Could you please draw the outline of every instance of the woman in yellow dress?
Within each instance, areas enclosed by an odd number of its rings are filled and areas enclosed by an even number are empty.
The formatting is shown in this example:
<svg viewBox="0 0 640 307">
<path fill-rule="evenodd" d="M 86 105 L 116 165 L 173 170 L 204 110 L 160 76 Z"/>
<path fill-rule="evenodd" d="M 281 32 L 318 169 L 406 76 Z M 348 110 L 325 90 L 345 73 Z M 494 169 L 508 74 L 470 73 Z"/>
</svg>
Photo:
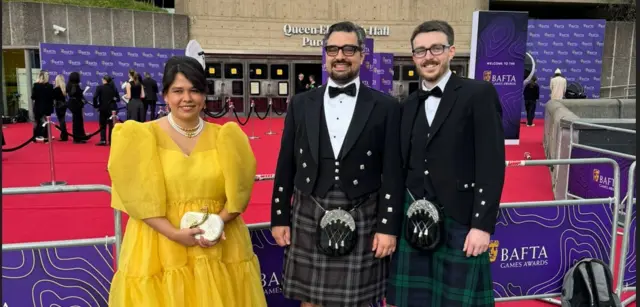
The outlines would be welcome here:
<svg viewBox="0 0 640 307">
<path fill-rule="evenodd" d="M 206 79 L 201 65 L 195 59 L 187 57 L 173 57 L 166 63 L 163 80 L 163 96 L 171 111 L 170 115 L 151 122 L 143 123 L 128 121 L 114 127 L 108 167 L 112 183 L 112 207 L 127 213 L 129 217 L 121 250 L 118 269 L 114 276 L 110 291 L 109 306 L 116 307 L 258 307 L 267 306 L 261 282 L 259 262 L 253 251 L 248 229 L 239 214 L 246 209 L 252 191 L 256 169 L 256 161 L 246 135 L 234 121 L 222 126 L 204 122 L 199 115 L 204 106 L 206 89 Z M 219 215 L 225 221 L 223 238 L 215 242 L 194 238 L 203 231 L 198 229 L 179 229 L 181 217 L 188 211 L 202 212 L 203 209 Z"/>
</svg>

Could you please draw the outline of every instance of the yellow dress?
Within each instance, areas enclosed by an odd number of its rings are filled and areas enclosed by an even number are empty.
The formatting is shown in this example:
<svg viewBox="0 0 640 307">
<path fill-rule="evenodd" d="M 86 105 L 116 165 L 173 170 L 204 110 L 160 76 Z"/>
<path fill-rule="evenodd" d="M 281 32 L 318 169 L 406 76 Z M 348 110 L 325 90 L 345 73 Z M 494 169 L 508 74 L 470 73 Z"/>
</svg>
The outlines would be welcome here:
<svg viewBox="0 0 640 307">
<path fill-rule="evenodd" d="M 203 206 L 208 206 L 212 212 L 218 212 L 225 208 L 231 213 L 244 211 L 250 199 L 256 170 L 256 162 L 247 137 L 236 123 L 228 123 L 223 126 L 207 123 L 204 128 L 191 155 L 187 157 L 157 122 L 139 123 L 131 120 L 114 127 L 108 168 L 112 181 L 112 207 L 127 213 L 129 217 L 123 241 L 119 262 L 119 267 L 112 281 L 109 299 L 109 307 L 258 307 L 267 306 L 261 282 L 259 262 L 253 251 L 248 229 L 240 216 L 225 225 L 225 240 L 210 248 L 186 247 L 165 237 L 148 226 L 142 219 L 165 216 L 177 229 L 184 213 L 188 211 L 200 211 Z"/>
</svg>

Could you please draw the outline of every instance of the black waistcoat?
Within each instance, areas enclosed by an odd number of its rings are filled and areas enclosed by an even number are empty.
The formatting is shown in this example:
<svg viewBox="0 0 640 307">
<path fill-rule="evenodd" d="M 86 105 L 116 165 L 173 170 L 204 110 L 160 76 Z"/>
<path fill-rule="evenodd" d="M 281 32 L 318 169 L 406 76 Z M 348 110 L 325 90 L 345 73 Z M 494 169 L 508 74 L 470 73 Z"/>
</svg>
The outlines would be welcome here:
<svg viewBox="0 0 640 307">
<path fill-rule="evenodd" d="M 341 149 L 337 158 L 335 157 L 329 134 L 328 127 L 326 121 L 324 106 L 321 111 L 320 117 L 319 146 L 319 154 L 318 173 L 313 194 L 319 197 L 323 198 L 330 189 L 335 186 L 340 187 L 341 183 L 340 178 L 340 162 L 342 154 L 342 149 Z"/>
<path fill-rule="evenodd" d="M 431 181 L 431 176 L 428 170 L 427 149 L 426 147 L 427 141 L 430 136 L 430 127 L 426 117 L 425 106 L 425 101 L 421 101 L 414 122 L 411 134 L 407 176 L 405 184 L 415 199 L 424 198 L 431 201 L 437 201 L 434 187 Z"/>
</svg>

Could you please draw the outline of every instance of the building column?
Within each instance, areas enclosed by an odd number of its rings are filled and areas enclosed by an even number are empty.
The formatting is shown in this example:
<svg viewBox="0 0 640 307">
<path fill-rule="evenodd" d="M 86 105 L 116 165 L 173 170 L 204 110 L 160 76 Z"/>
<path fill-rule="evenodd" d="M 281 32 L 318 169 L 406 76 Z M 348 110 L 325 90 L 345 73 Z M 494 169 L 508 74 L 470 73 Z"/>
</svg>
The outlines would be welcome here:
<svg viewBox="0 0 640 307">
<path fill-rule="evenodd" d="M 32 92 L 31 94 L 33 84 L 32 75 L 32 58 L 31 53 L 33 52 L 29 49 L 25 49 L 24 51 L 26 82 L 27 86 L 26 87 L 26 91 L 27 97 L 25 97 L 28 102 L 28 111 L 30 120 L 34 122 L 33 107 L 31 102 L 31 98 Z"/>
</svg>

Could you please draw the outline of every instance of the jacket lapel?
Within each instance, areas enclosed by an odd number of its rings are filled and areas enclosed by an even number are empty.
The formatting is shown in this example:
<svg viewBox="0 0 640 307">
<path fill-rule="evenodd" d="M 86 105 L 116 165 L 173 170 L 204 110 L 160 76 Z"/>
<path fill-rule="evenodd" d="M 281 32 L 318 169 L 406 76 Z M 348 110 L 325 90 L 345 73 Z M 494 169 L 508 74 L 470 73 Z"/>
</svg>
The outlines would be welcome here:
<svg viewBox="0 0 640 307">
<path fill-rule="evenodd" d="M 406 100 L 402 106 L 401 133 L 401 150 L 403 161 L 403 165 L 407 167 L 410 148 L 411 140 L 411 136 L 413 128 L 417 113 L 419 109 L 419 101 L 417 96 L 417 92 L 413 92 Z"/>
<path fill-rule="evenodd" d="M 445 89 L 434 118 L 433 123 L 430 127 L 430 137 L 428 138 L 426 146 L 428 146 L 430 142 L 434 137 L 448 116 L 456 101 L 458 97 L 457 91 L 461 85 L 460 79 L 455 74 L 451 74 L 451 76 L 445 87 Z"/>
<path fill-rule="evenodd" d="M 319 160 L 319 140 L 320 122 L 322 109 L 324 98 L 325 87 L 315 89 L 315 92 L 310 93 L 305 104 L 305 119 L 306 131 L 310 149 L 312 156 L 317 164 Z"/>
<path fill-rule="evenodd" d="M 353 115 L 341 150 L 342 158 L 346 157 L 350 150 L 355 144 L 357 140 L 364 128 L 371 112 L 376 104 L 370 89 L 361 82 Z"/>
</svg>

